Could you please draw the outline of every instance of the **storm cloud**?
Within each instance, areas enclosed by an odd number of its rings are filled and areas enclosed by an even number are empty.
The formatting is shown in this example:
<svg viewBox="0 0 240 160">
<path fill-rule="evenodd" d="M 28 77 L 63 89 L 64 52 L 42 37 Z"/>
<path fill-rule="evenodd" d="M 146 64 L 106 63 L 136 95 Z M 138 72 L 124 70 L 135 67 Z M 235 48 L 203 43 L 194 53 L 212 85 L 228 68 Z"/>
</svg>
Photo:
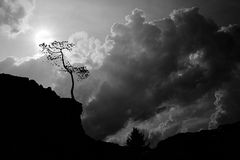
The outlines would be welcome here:
<svg viewBox="0 0 240 160">
<path fill-rule="evenodd" d="M 29 28 L 28 24 L 28 20 L 34 7 L 35 1 L 33 0 L 1 0 L 0 3 L 0 27 L 3 32 L 7 32 L 9 35 L 14 36 L 24 31 Z"/>
<path fill-rule="evenodd" d="M 125 130 L 134 123 L 144 129 L 150 129 L 142 125 L 149 126 L 149 122 L 153 122 L 155 127 L 152 127 L 155 133 L 160 132 L 156 130 L 166 121 L 166 129 L 172 126 L 178 126 L 174 133 L 188 130 L 197 131 L 200 129 L 207 129 L 211 121 L 216 123 L 223 117 L 231 116 L 233 107 L 235 111 L 234 115 L 240 115 L 239 108 L 237 105 L 228 108 L 228 97 L 222 97 L 221 104 L 221 108 L 216 102 L 217 94 L 221 89 L 226 95 L 232 94 L 230 89 L 234 82 L 239 80 L 239 64 L 240 60 L 239 49 L 240 28 L 236 25 L 231 25 L 222 27 L 217 25 L 213 20 L 207 18 L 200 14 L 198 8 L 189 8 L 185 9 L 174 10 L 167 18 L 147 22 L 144 12 L 136 8 L 130 15 L 126 16 L 126 24 L 115 23 L 111 29 L 111 34 L 107 37 L 106 42 L 112 42 L 112 48 L 109 52 L 109 55 L 105 57 L 103 64 L 98 71 L 107 77 L 101 85 L 98 92 L 87 106 L 85 110 L 86 116 L 83 120 L 85 128 L 88 134 L 95 138 L 102 139 L 110 135 L 110 140 L 119 135 L 120 129 Z M 172 119 L 156 120 L 156 117 L 164 117 L 164 114 L 168 114 Z M 178 116 L 171 116 L 173 110 L 179 110 Z M 240 94 L 234 94 L 235 98 L 238 99 Z M 240 87 L 234 91 L 239 92 Z M 240 119 L 235 116 L 235 121 Z M 163 132 L 168 132 L 165 128 Z M 161 112 L 157 112 L 163 108 Z M 195 127 L 198 125 L 202 127 Z"/>
</svg>

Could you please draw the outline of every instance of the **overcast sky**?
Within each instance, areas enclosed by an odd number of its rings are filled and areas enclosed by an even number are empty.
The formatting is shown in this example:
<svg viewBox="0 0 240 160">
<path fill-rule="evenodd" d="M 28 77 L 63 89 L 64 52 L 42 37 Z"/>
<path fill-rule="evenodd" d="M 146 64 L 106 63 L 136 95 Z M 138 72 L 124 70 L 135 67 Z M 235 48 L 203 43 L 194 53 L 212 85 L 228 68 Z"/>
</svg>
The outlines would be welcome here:
<svg viewBox="0 0 240 160">
<path fill-rule="evenodd" d="M 143 130 L 153 146 L 159 141 L 167 137 L 181 132 L 196 131 L 215 128 L 220 124 L 228 123 L 240 120 L 240 88 L 239 84 L 240 76 L 240 26 L 240 0 L 235 0 L 35 0 L 0 0 L 0 72 L 32 78 L 45 87 L 51 86 L 61 97 L 69 97 L 70 84 L 68 75 L 61 72 L 46 61 L 45 57 L 40 56 L 38 44 L 58 40 L 68 40 L 75 43 L 77 47 L 67 56 L 72 63 L 80 63 L 90 68 L 90 78 L 76 84 L 75 91 L 75 97 L 84 104 L 84 114 L 82 118 L 86 133 L 95 138 L 123 144 L 132 127 L 137 127 Z"/>
</svg>

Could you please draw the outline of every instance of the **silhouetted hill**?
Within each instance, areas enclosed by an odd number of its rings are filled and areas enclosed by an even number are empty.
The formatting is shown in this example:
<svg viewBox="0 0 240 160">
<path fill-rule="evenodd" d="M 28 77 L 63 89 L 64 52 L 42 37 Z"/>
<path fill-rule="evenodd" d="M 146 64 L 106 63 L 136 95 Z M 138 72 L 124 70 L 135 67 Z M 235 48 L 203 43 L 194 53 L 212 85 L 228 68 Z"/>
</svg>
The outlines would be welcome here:
<svg viewBox="0 0 240 160">
<path fill-rule="evenodd" d="M 107 159 L 112 159 L 111 155 L 115 152 L 122 152 L 119 146 L 115 144 L 109 144 L 102 142 L 96 141 L 86 136 L 82 128 L 80 117 L 82 110 L 82 105 L 74 100 L 66 98 L 61 98 L 53 91 L 49 88 L 46 89 L 39 85 L 34 81 L 27 78 L 17 77 L 0 73 L 0 89 L 1 105 L 2 125 L 3 139 L 6 145 L 7 149 L 11 151 L 11 159 L 20 159 L 18 158 L 31 159 L 77 159 L 87 156 L 91 159 L 97 159 L 100 157 Z M 112 152 L 108 152 L 110 148 Z"/>
<path fill-rule="evenodd" d="M 157 156 L 167 157 L 171 159 L 210 159 L 240 159 L 239 145 L 240 147 L 240 122 L 236 122 L 238 123 L 220 126 L 216 129 L 212 130 L 203 130 L 199 132 L 191 133 L 182 133 L 169 138 L 159 143 L 156 149 L 148 152 L 145 159 L 151 159 Z"/>
<path fill-rule="evenodd" d="M 115 144 L 96 141 L 88 137 L 83 131 L 80 118 L 82 111 L 82 105 L 76 101 L 66 98 L 61 98 L 53 91 L 49 88 L 44 88 L 34 81 L 27 78 L 22 78 L 4 74 L 0 74 L 0 87 L 2 126 L 1 130 L 3 134 L 2 138 L 5 150 L 10 151 L 10 155 L 9 159 L 52 159 L 105 159 L 169 159 L 204 159 L 208 158 L 219 159 L 233 159 L 234 156 L 239 158 L 238 148 L 240 144 L 240 123 L 232 124 L 221 126 L 218 129 L 209 131 L 203 131 L 195 133 L 183 133 L 169 138 L 159 143 L 156 149 L 151 150 L 147 148 L 136 149 L 125 147 L 121 147 Z"/>
</svg>

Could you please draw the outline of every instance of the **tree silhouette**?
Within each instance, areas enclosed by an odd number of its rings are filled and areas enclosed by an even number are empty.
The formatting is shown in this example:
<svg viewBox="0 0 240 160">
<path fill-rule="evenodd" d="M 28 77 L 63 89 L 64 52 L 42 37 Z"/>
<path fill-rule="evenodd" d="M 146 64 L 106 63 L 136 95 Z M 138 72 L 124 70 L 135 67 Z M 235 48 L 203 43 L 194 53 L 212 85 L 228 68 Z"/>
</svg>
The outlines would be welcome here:
<svg viewBox="0 0 240 160">
<path fill-rule="evenodd" d="M 145 138 L 143 133 L 140 132 L 142 131 L 138 130 L 140 129 L 134 128 L 133 129 L 129 136 L 128 137 L 127 142 L 127 146 L 131 147 L 136 148 L 144 147 L 145 145 Z"/>
<path fill-rule="evenodd" d="M 67 41 L 55 41 L 49 44 L 43 43 L 39 45 L 42 49 L 41 52 L 45 54 L 46 54 L 48 60 L 54 63 L 51 63 L 56 66 L 61 68 L 61 70 L 70 74 L 72 84 L 71 89 L 71 97 L 74 101 L 75 100 L 74 93 L 74 78 L 73 74 L 76 74 L 78 78 L 78 80 L 82 80 L 87 78 L 89 75 L 89 70 L 84 66 L 78 67 L 80 66 L 73 66 L 67 59 L 64 54 L 64 50 L 70 52 L 71 52 L 74 46 L 74 44 Z"/>
</svg>

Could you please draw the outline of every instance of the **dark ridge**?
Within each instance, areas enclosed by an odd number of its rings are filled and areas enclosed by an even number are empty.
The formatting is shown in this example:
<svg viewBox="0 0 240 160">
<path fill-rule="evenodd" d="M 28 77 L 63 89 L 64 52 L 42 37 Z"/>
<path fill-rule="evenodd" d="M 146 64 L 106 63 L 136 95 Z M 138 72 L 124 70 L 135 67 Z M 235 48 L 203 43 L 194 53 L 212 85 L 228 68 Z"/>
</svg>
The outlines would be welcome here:
<svg viewBox="0 0 240 160">
<path fill-rule="evenodd" d="M 80 116 L 82 112 L 82 107 L 81 103 L 75 101 L 67 98 L 61 98 L 50 88 L 44 88 L 34 81 L 27 78 L 17 77 L 5 74 L 0 74 L 0 87 L 2 126 L 1 131 L 3 134 L 2 138 L 5 150 L 10 151 L 9 159 L 29 159 L 33 160 L 38 159 L 49 159 L 53 160 L 64 159 L 102 159 L 106 160 L 127 159 L 202 159 L 210 158 L 217 159 L 239 159 L 240 126 L 240 122 L 232 124 L 221 126 L 217 129 L 209 131 L 202 131 L 195 133 L 182 133 L 167 139 L 159 143 L 157 148 L 151 150 L 148 147 L 136 148 L 121 147 L 117 145 L 94 140 L 87 136 L 82 128 Z"/>
<path fill-rule="evenodd" d="M 27 78 L 17 77 L 5 74 L 0 74 L 0 88 L 1 106 L 2 126 L 1 130 L 3 134 L 3 139 L 6 145 L 7 150 L 11 152 L 11 159 L 20 159 L 20 158 L 33 160 L 38 159 L 44 160 L 47 159 L 79 159 L 86 156 L 92 159 L 97 159 L 100 157 L 107 159 L 113 159 L 112 155 L 116 152 L 119 153 L 123 152 L 120 146 L 114 144 L 110 144 L 94 140 L 88 137 L 84 132 L 82 128 L 80 116 L 82 112 L 82 104 L 71 99 L 65 98 L 61 98 L 50 88 L 44 88 L 36 83 L 36 82 Z M 122 159 L 125 154 L 121 154 L 118 156 Z"/>
<path fill-rule="evenodd" d="M 191 133 L 184 133 L 178 134 L 163 141 L 161 141 L 155 149 L 150 151 L 146 154 L 144 159 L 151 159 L 157 156 L 167 157 L 171 159 L 201 159 L 239 159 L 240 157 L 239 151 L 240 139 L 240 122 L 232 124 L 228 124 L 220 126 L 216 129 L 212 130 L 203 130 L 199 132 Z"/>
</svg>

